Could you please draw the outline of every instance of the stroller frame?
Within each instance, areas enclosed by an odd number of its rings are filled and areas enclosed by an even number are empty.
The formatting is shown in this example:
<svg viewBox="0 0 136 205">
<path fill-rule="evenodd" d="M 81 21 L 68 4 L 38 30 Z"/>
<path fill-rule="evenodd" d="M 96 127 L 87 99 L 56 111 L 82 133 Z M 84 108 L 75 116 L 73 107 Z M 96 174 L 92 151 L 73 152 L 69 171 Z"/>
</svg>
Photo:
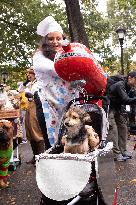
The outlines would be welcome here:
<svg viewBox="0 0 136 205">
<path fill-rule="evenodd" d="M 81 102 L 82 100 L 82 103 L 76 105 L 85 107 L 86 105 L 86 109 L 89 108 L 90 104 L 91 104 L 98 106 L 98 107 L 100 111 L 102 108 L 95 104 L 90 102 L 90 101 L 99 100 L 105 100 L 107 105 L 106 106 L 106 117 L 108 117 L 109 103 L 109 101 L 106 96 L 83 96 L 85 97 L 77 98 L 76 98 L 71 101 L 70 101 L 66 107 L 65 112 L 69 111 L 68 110 L 73 103 L 75 106 L 77 102 Z M 52 154 L 56 154 L 58 150 L 58 153 L 61 153 L 62 151 L 60 143 L 61 139 L 61 135 L 63 128 L 63 118 L 61 123 L 60 130 L 58 138 L 59 138 L 58 142 L 53 146 L 55 147 L 51 147 L 46 153 Z M 96 190 L 93 190 L 97 193 L 96 194 L 97 199 L 96 197 L 95 205 L 106 205 L 104 201 L 103 197 L 100 190 L 99 189 L 97 183 L 97 178 L 95 181 L 97 187 Z M 65 205 L 75 205 L 90 204 L 94 205 L 94 203 L 86 202 L 80 202 L 82 199 L 83 198 L 79 195 L 78 195 L 75 197 L 66 204 L 65 202 Z M 101 142 L 99 147 L 102 151 L 106 146 L 106 138 L 102 136 L 102 132 L 101 135 Z M 44 205 L 44 197 L 41 200 L 41 201 L 40 205 Z M 48 202 L 47 201 L 47 205 L 50 204 L 52 205 L 51 201 L 49 199 L 50 202 Z M 114 200 L 113 205 L 117 205 L 117 204 Z M 56 202 L 57 203 L 53 203 L 53 205 L 55 205 L 58 203 Z M 42 155 L 42 154 L 38 156 L 44 157 Z M 63 203 L 58 202 L 59 205 Z M 39 157 L 37 156 L 38 157 L 37 160 L 39 160 Z M 46 197 L 45 197 L 46 199 L 49 200 Z M 95 159 L 94 162 L 95 164 Z M 46 201 L 45 203 L 46 205 Z M 97 130 L 96 131 L 97 133 Z M 96 174 L 97 176 L 97 173 Z"/>
</svg>

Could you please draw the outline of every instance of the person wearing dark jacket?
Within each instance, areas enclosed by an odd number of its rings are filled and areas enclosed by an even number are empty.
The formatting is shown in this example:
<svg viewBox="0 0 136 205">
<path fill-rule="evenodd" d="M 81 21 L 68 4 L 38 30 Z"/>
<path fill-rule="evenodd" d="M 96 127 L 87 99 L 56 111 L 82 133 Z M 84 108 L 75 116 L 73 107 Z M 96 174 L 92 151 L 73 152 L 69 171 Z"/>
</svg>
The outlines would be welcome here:
<svg viewBox="0 0 136 205">
<path fill-rule="evenodd" d="M 127 126 L 127 116 L 125 112 L 125 106 L 128 105 L 136 104 L 136 97 L 131 98 L 129 97 L 129 93 L 132 87 L 136 87 L 136 71 L 133 71 L 129 73 L 124 81 L 120 81 L 110 86 L 108 96 L 110 100 L 109 117 L 109 126 L 108 139 L 109 141 L 113 141 L 113 147 L 114 159 L 117 161 L 125 161 L 128 159 L 132 158 L 132 154 L 128 152 L 126 148 L 128 131 Z"/>
<path fill-rule="evenodd" d="M 130 112 L 128 114 L 128 118 L 129 122 L 128 127 L 129 125 L 129 134 L 136 135 L 136 104 L 132 104 L 130 107 Z M 136 97 L 136 88 L 132 88 L 130 92 L 129 93 L 129 97 Z"/>
</svg>

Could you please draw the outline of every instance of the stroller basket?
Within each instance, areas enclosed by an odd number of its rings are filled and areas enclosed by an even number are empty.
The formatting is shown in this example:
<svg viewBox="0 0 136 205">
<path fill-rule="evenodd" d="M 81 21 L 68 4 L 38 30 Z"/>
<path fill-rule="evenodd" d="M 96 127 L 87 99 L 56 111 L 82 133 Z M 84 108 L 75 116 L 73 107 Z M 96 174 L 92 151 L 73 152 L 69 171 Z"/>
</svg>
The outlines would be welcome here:
<svg viewBox="0 0 136 205">
<path fill-rule="evenodd" d="M 63 204 L 76 204 L 77 200 L 80 200 L 80 196 L 77 195 L 83 190 L 87 183 L 90 177 L 90 173 L 92 172 L 93 168 L 93 162 L 97 161 L 97 157 L 100 156 L 104 156 L 111 151 L 112 147 L 112 143 L 107 143 L 106 147 L 104 149 L 100 150 L 96 150 L 93 152 L 86 155 L 78 154 L 73 154 L 67 153 L 63 154 L 50 154 L 44 153 L 36 156 L 36 178 L 38 186 L 42 193 L 47 197 L 53 200 L 59 201 L 58 202 L 58 204 L 68 200 L 68 202 Z M 73 200 L 71 199 L 74 198 Z"/>
<path fill-rule="evenodd" d="M 51 148 L 44 153 L 37 156 L 36 171 L 36 178 L 38 186 L 40 190 L 43 194 L 42 196 L 41 205 L 90 205 L 88 204 L 97 205 L 111 205 L 113 202 L 115 187 L 115 177 L 114 173 L 115 169 L 114 164 L 112 153 L 112 143 L 106 143 L 104 147 L 100 147 L 94 151 L 86 155 L 78 154 L 73 154 L 67 153 L 63 154 L 63 149 L 60 144 L 63 128 L 63 118 L 62 121 L 58 138 L 59 138 L 58 142 Z M 72 105 L 76 106 L 80 106 L 84 108 L 87 112 L 91 114 L 91 119 L 95 123 L 91 124 L 100 137 L 101 141 L 106 140 L 107 133 L 107 121 L 106 121 L 108 113 L 109 101 L 106 96 L 83 96 L 85 97 L 76 98 L 69 102 L 65 109 L 66 113 Z M 105 101 L 106 109 L 106 114 L 102 107 L 98 106 L 95 102 L 99 100 Z M 107 163 L 113 171 L 111 171 L 105 174 L 104 170 Z M 89 186 L 94 188 L 89 189 L 89 196 L 83 196 Z M 103 127 L 106 127 L 104 132 Z M 108 176 L 109 180 L 106 180 Z M 116 205 L 116 203 L 113 204 Z"/>
</svg>

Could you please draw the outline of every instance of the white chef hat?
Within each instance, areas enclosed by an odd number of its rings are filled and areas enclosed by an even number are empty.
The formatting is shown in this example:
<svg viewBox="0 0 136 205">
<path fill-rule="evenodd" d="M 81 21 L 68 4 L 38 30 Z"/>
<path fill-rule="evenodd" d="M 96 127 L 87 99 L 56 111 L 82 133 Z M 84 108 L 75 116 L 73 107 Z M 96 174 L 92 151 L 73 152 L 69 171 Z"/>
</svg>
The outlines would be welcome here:
<svg viewBox="0 0 136 205">
<path fill-rule="evenodd" d="M 48 33 L 57 31 L 58 32 L 62 33 L 63 35 L 63 31 L 62 28 L 55 20 L 52 16 L 49 16 L 47 17 L 38 24 L 37 29 L 37 34 L 41 36 L 45 37 Z"/>
</svg>

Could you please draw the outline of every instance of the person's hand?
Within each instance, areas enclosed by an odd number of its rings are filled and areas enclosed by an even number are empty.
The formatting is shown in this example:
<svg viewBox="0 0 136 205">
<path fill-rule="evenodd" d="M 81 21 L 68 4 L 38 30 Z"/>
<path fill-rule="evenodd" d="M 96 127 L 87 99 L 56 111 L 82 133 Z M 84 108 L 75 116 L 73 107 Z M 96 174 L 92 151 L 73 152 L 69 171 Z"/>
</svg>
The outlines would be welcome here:
<svg viewBox="0 0 136 205">
<path fill-rule="evenodd" d="M 31 81 L 27 79 L 24 83 L 23 81 L 23 86 L 25 86 Z"/>
<path fill-rule="evenodd" d="M 106 148 L 107 142 L 106 140 L 102 140 L 99 145 L 99 149 L 103 149 L 105 146 Z"/>
<path fill-rule="evenodd" d="M 25 97 L 29 98 L 33 98 L 33 94 L 29 92 L 26 92 L 25 95 Z"/>
<path fill-rule="evenodd" d="M 76 88 L 80 86 L 81 87 L 85 85 L 86 83 L 86 81 L 84 80 L 76 80 L 71 82 L 71 86 L 72 88 Z"/>
</svg>

